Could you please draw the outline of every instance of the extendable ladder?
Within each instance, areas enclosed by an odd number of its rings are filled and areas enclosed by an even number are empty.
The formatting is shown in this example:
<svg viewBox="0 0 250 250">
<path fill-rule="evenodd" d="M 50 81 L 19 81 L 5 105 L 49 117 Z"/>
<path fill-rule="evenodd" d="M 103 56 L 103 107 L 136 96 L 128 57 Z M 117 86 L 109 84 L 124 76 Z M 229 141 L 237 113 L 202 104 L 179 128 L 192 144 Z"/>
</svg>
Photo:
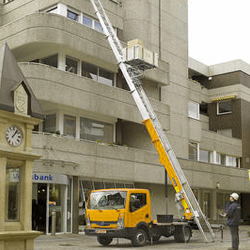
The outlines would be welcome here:
<svg viewBox="0 0 250 250">
<path fill-rule="evenodd" d="M 125 78 L 130 89 L 130 91 L 141 114 L 145 125 L 158 152 L 160 163 L 165 166 L 165 168 L 176 192 L 176 199 L 183 209 L 183 216 L 188 220 L 194 220 L 202 235 L 205 242 L 214 242 L 215 236 L 211 226 L 206 217 L 203 213 L 190 186 L 167 138 L 158 119 L 155 114 L 151 105 L 141 85 L 139 77 L 144 69 L 144 65 L 134 66 L 130 65 L 124 61 L 123 48 L 108 18 L 100 0 L 90 0 L 95 10 L 95 12 L 102 26 L 104 32 L 118 63 L 119 67 Z"/>
</svg>

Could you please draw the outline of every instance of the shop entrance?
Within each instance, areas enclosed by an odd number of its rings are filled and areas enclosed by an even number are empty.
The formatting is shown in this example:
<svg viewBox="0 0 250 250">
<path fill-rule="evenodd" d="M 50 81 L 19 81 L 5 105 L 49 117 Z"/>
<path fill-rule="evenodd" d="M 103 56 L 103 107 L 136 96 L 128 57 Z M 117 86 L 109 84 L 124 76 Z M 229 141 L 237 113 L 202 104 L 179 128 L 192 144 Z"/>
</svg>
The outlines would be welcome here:
<svg viewBox="0 0 250 250">
<path fill-rule="evenodd" d="M 33 190 L 32 209 L 32 230 L 35 230 L 40 231 L 46 233 L 46 215 L 47 195 L 47 184 L 33 184 Z"/>
<path fill-rule="evenodd" d="M 56 233 L 60 233 L 71 232 L 72 225 L 71 218 L 71 209 L 72 205 L 71 194 L 71 185 L 70 179 L 67 183 L 61 176 L 58 176 L 62 178 L 57 178 L 52 179 L 53 175 L 50 179 L 59 182 L 63 182 L 62 184 L 56 183 L 39 183 L 38 181 L 42 178 L 33 180 L 32 199 L 32 229 L 34 230 L 43 232 L 45 234 L 50 234 L 52 226 L 52 212 L 55 212 L 56 216 L 56 224 L 55 222 Z M 36 178 L 39 174 L 34 174 Z"/>
</svg>

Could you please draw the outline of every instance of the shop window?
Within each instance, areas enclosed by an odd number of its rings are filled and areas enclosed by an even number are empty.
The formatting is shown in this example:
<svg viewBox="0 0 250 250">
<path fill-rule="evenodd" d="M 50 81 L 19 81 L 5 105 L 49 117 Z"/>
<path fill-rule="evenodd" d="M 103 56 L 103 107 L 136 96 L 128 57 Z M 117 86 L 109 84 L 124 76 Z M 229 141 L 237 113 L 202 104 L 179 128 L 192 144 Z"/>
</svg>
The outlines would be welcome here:
<svg viewBox="0 0 250 250">
<path fill-rule="evenodd" d="M 114 126 L 111 124 L 97 121 L 86 118 L 81 117 L 80 120 L 80 138 L 83 139 L 94 141 L 99 141 L 106 142 L 108 143 L 113 142 Z"/>
<path fill-rule="evenodd" d="M 20 203 L 20 179 L 19 181 L 20 173 L 20 169 L 19 167 L 15 167 L 9 164 L 7 165 L 6 174 L 6 211 L 5 220 L 8 221 L 19 221 Z"/>
<path fill-rule="evenodd" d="M 77 74 L 78 70 L 78 60 L 72 58 L 67 56 L 66 59 L 66 71 L 76 74 Z"/>
<path fill-rule="evenodd" d="M 210 155 L 211 157 L 210 151 L 200 149 L 199 152 L 199 161 L 209 163 L 210 161 Z"/>
<path fill-rule="evenodd" d="M 95 190 L 99 189 L 103 189 L 104 187 L 103 182 L 94 182 L 94 188 Z"/>
<path fill-rule="evenodd" d="M 70 19 L 75 21 L 78 22 L 79 14 L 73 11 L 68 9 L 67 12 L 67 17 L 70 18 Z"/>
<path fill-rule="evenodd" d="M 232 113 L 232 100 L 226 100 L 218 102 L 217 103 L 217 114 L 222 115 L 220 114 L 225 114 Z"/>
<path fill-rule="evenodd" d="M 76 133 L 76 117 L 68 115 L 64 115 L 64 133 L 65 135 L 75 137 Z"/>
<path fill-rule="evenodd" d="M 134 188 L 134 184 L 130 183 L 125 183 L 125 188 Z"/>
<path fill-rule="evenodd" d="M 190 118 L 198 119 L 200 118 L 199 115 L 200 117 L 199 110 L 199 103 L 193 102 L 194 101 L 189 101 L 188 106 L 188 114 Z"/>
<path fill-rule="evenodd" d="M 51 66 L 57 68 L 58 66 L 58 55 L 56 55 L 58 54 L 54 55 L 44 58 L 40 60 L 40 63 Z"/>
<path fill-rule="evenodd" d="M 43 122 L 43 131 L 45 132 L 52 133 L 56 132 L 56 115 L 54 114 L 50 114 L 52 115 L 47 115 L 44 121 Z"/>
<path fill-rule="evenodd" d="M 118 188 L 124 188 L 124 183 L 115 183 L 115 187 Z"/>
<path fill-rule="evenodd" d="M 82 76 L 92 79 L 95 81 L 97 81 L 97 72 L 98 68 L 94 65 L 84 62 L 82 62 Z"/>
<path fill-rule="evenodd" d="M 115 188 L 115 184 L 112 182 L 105 182 L 104 185 L 106 189 Z"/>
<path fill-rule="evenodd" d="M 197 143 L 189 142 L 189 149 L 188 147 L 189 151 L 189 159 L 192 160 L 197 161 L 198 159 L 198 145 Z"/>
<path fill-rule="evenodd" d="M 207 218 L 210 218 L 211 213 L 211 209 L 210 207 L 211 203 L 211 199 L 210 192 L 204 192 L 203 199 L 203 211 Z"/>
<path fill-rule="evenodd" d="M 114 74 L 110 72 L 103 69 L 99 69 L 98 82 L 111 86 L 113 85 L 114 78 Z"/>
</svg>

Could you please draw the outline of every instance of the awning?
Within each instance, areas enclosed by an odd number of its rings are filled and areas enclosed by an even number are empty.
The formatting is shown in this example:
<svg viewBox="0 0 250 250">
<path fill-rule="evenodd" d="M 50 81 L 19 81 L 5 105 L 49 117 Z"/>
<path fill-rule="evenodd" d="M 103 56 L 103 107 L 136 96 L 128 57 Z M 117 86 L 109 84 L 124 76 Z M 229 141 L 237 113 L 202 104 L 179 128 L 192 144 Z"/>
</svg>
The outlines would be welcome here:
<svg viewBox="0 0 250 250">
<path fill-rule="evenodd" d="M 212 102 L 216 102 L 224 100 L 235 99 L 236 97 L 236 95 L 225 95 L 223 96 L 219 96 L 211 99 Z"/>
</svg>

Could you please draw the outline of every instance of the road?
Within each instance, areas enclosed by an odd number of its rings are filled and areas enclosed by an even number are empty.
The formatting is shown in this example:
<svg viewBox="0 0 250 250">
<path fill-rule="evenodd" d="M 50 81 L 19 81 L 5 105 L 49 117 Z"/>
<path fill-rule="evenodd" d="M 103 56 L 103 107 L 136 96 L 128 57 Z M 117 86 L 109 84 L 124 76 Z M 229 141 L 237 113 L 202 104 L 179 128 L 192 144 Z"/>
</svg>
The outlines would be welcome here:
<svg viewBox="0 0 250 250">
<path fill-rule="evenodd" d="M 104 247 L 98 244 L 95 237 L 87 236 L 83 234 L 60 234 L 62 235 L 51 236 L 47 236 L 43 235 L 38 237 L 35 241 L 35 246 L 34 250 L 100 250 L 126 250 L 139 249 L 132 246 L 130 240 L 120 239 L 114 239 L 110 246 Z M 216 239 L 214 243 L 204 243 L 200 234 L 198 231 L 194 231 L 192 239 L 189 243 L 176 243 L 173 238 L 174 237 L 166 238 L 162 237 L 159 242 L 153 245 L 148 244 L 140 249 L 147 250 L 164 250 L 168 249 L 175 250 L 188 250 L 186 249 L 195 250 L 227 250 L 231 245 L 231 240 L 229 230 L 225 228 L 223 236 L 223 241 L 221 240 L 221 236 L 220 232 L 215 232 L 216 236 Z M 250 238 L 248 235 L 248 231 L 250 231 L 250 226 L 240 226 L 240 250 L 250 250 Z"/>
</svg>

